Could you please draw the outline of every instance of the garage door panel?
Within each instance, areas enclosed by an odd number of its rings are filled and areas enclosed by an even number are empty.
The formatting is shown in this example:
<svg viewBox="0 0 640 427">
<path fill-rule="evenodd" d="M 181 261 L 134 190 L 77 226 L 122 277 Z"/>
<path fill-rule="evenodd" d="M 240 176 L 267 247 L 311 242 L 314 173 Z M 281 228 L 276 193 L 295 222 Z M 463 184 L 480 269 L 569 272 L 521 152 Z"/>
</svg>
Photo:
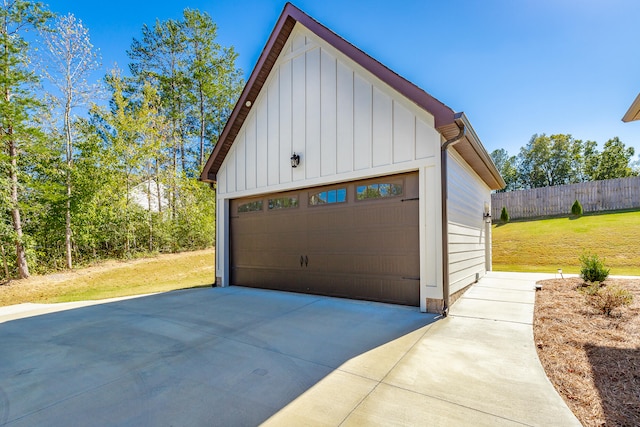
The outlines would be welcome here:
<svg viewBox="0 0 640 427">
<path fill-rule="evenodd" d="M 377 275 L 362 275 L 327 273 L 329 274 L 311 273 L 306 281 L 307 289 L 301 291 L 315 294 L 372 301 L 381 301 L 391 303 L 407 305 L 415 305 L 415 301 L 419 300 L 419 289 L 417 285 L 418 281 L 411 279 L 381 277 Z"/>
<path fill-rule="evenodd" d="M 232 284 L 411 305 L 419 305 L 419 269 L 418 204 L 413 199 L 417 197 L 418 179 L 416 173 L 389 178 L 404 185 L 404 194 L 359 201 L 356 197 L 357 187 L 384 182 L 387 178 L 335 185 L 328 188 L 346 189 L 346 202 L 309 205 L 309 195 L 316 196 L 326 188 L 303 189 L 294 194 L 300 204 L 294 208 L 268 210 L 269 199 L 283 196 L 279 194 L 263 197 L 263 210 L 257 212 L 237 213 L 237 206 L 248 203 L 259 198 L 231 201 L 231 245 Z"/>
<path fill-rule="evenodd" d="M 236 268 L 233 275 L 235 280 L 234 284 L 241 286 L 246 286 L 265 289 L 274 289 L 295 292 L 305 292 L 302 281 L 293 279 L 287 280 L 283 280 L 283 275 L 287 271 L 275 268 L 266 268 L 250 267 L 248 268 Z"/>
<path fill-rule="evenodd" d="M 415 301 L 419 301 L 419 290 L 418 281 L 405 279 L 385 280 L 382 278 L 374 276 L 359 276 L 354 278 L 354 288 L 353 298 L 374 301 L 381 301 L 398 304 L 409 305 L 416 305 Z"/>
</svg>

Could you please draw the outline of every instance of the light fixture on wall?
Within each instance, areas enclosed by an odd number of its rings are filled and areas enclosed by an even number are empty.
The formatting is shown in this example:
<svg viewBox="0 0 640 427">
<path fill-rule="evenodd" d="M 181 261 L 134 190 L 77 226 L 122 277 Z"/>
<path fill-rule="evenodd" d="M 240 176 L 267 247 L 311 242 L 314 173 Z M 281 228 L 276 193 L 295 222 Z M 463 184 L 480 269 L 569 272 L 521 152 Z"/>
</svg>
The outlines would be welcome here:
<svg viewBox="0 0 640 427">
<path fill-rule="evenodd" d="M 291 166 L 292 168 L 296 168 L 300 163 L 300 156 L 298 155 L 294 152 L 290 159 L 291 161 Z"/>
<path fill-rule="evenodd" d="M 483 218 L 486 223 L 491 223 L 492 218 L 491 215 L 490 208 L 489 204 L 485 202 L 484 205 L 484 209 Z"/>
</svg>

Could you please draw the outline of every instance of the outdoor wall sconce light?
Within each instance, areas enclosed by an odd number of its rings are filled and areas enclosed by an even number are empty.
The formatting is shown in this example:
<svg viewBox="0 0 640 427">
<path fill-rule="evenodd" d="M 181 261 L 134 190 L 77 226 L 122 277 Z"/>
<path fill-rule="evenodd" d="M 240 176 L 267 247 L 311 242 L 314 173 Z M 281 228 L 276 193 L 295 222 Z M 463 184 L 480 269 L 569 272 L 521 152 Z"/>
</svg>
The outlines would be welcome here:
<svg viewBox="0 0 640 427">
<path fill-rule="evenodd" d="M 294 152 L 290 159 L 291 161 L 291 166 L 292 168 L 296 168 L 299 165 L 300 161 L 300 156 L 298 155 Z"/>
<path fill-rule="evenodd" d="M 491 215 L 489 203 L 485 202 L 484 204 L 484 208 L 483 219 L 486 223 L 491 223 Z"/>
</svg>

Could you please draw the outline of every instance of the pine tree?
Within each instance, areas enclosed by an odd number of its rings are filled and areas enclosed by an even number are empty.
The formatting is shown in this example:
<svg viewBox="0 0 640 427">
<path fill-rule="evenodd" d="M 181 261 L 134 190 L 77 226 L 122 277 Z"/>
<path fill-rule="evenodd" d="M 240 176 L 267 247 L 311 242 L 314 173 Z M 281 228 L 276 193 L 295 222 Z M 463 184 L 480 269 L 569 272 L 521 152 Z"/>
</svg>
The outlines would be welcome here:
<svg viewBox="0 0 640 427">
<path fill-rule="evenodd" d="M 19 204 L 20 194 L 20 160 L 24 153 L 23 146 L 27 145 L 36 137 L 37 131 L 30 122 L 30 118 L 38 104 L 33 87 L 38 78 L 28 68 L 29 43 L 23 38 L 23 33 L 30 28 L 41 29 L 52 15 L 41 3 L 19 0 L 4 0 L 0 6 L 0 87 L 2 91 L 0 98 L 0 139 L 3 148 L 2 165 L 2 172 L 7 174 L 9 183 L 8 209 L 11 213 L 18 273 L 22 279 L 30 276 L 23 236 L 21 209 Z"/>
</svg>

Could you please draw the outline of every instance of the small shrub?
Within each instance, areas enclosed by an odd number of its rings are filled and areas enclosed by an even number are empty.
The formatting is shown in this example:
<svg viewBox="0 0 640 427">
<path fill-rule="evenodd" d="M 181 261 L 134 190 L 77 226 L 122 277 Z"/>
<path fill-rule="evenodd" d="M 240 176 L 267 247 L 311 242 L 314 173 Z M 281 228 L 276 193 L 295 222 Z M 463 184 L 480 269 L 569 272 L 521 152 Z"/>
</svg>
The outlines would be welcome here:
<svg viewBox="0 0 640 427">
<path fill-rule="evenodd" d="M 508 223 L 510 219 L 509 215 L 505 206 L 504 208 L 503 206 L 500 217 L 501 222 L 506 223 Z"/>
<path fill-rule="evenodd" d="M 600 260 L 598 256 L 585 253 L 586 254 L 581 255 L 579 260 L 581 264 L 580 277 L 587 282 L 603 282 L 608 277 L 610 269 L 607 269 L 604 264 L 604 260 Z"/>
<path fill-rule="evenodd" d="M 589 287 L 583 288 L 583 292 L 586 296 L 588 304 L 607 316 L 611 316 L 612 311 L 621 307 L 630 305 L 633 300 L 633 295 L 627 290 L 615 285 L 602 287 L 598 284 L 593 283 Z"/>
<path fill-rule="evenodd" d="M 595 281 L 597 282 L 593 282 L 586 284 L 582 285 L 579 289 L 585 296 L 595 296 L 599 291 L 601 287 L 601 286 L 600 282 Z"/>
<path fill-rule="evenodd" d="M 583 214 L 583 208 L 579 201 L 576 199 L 574 203 L 571 208 L 571 211 L 572 215 L 577 216 L 582 216 Z"/>
</svg>

